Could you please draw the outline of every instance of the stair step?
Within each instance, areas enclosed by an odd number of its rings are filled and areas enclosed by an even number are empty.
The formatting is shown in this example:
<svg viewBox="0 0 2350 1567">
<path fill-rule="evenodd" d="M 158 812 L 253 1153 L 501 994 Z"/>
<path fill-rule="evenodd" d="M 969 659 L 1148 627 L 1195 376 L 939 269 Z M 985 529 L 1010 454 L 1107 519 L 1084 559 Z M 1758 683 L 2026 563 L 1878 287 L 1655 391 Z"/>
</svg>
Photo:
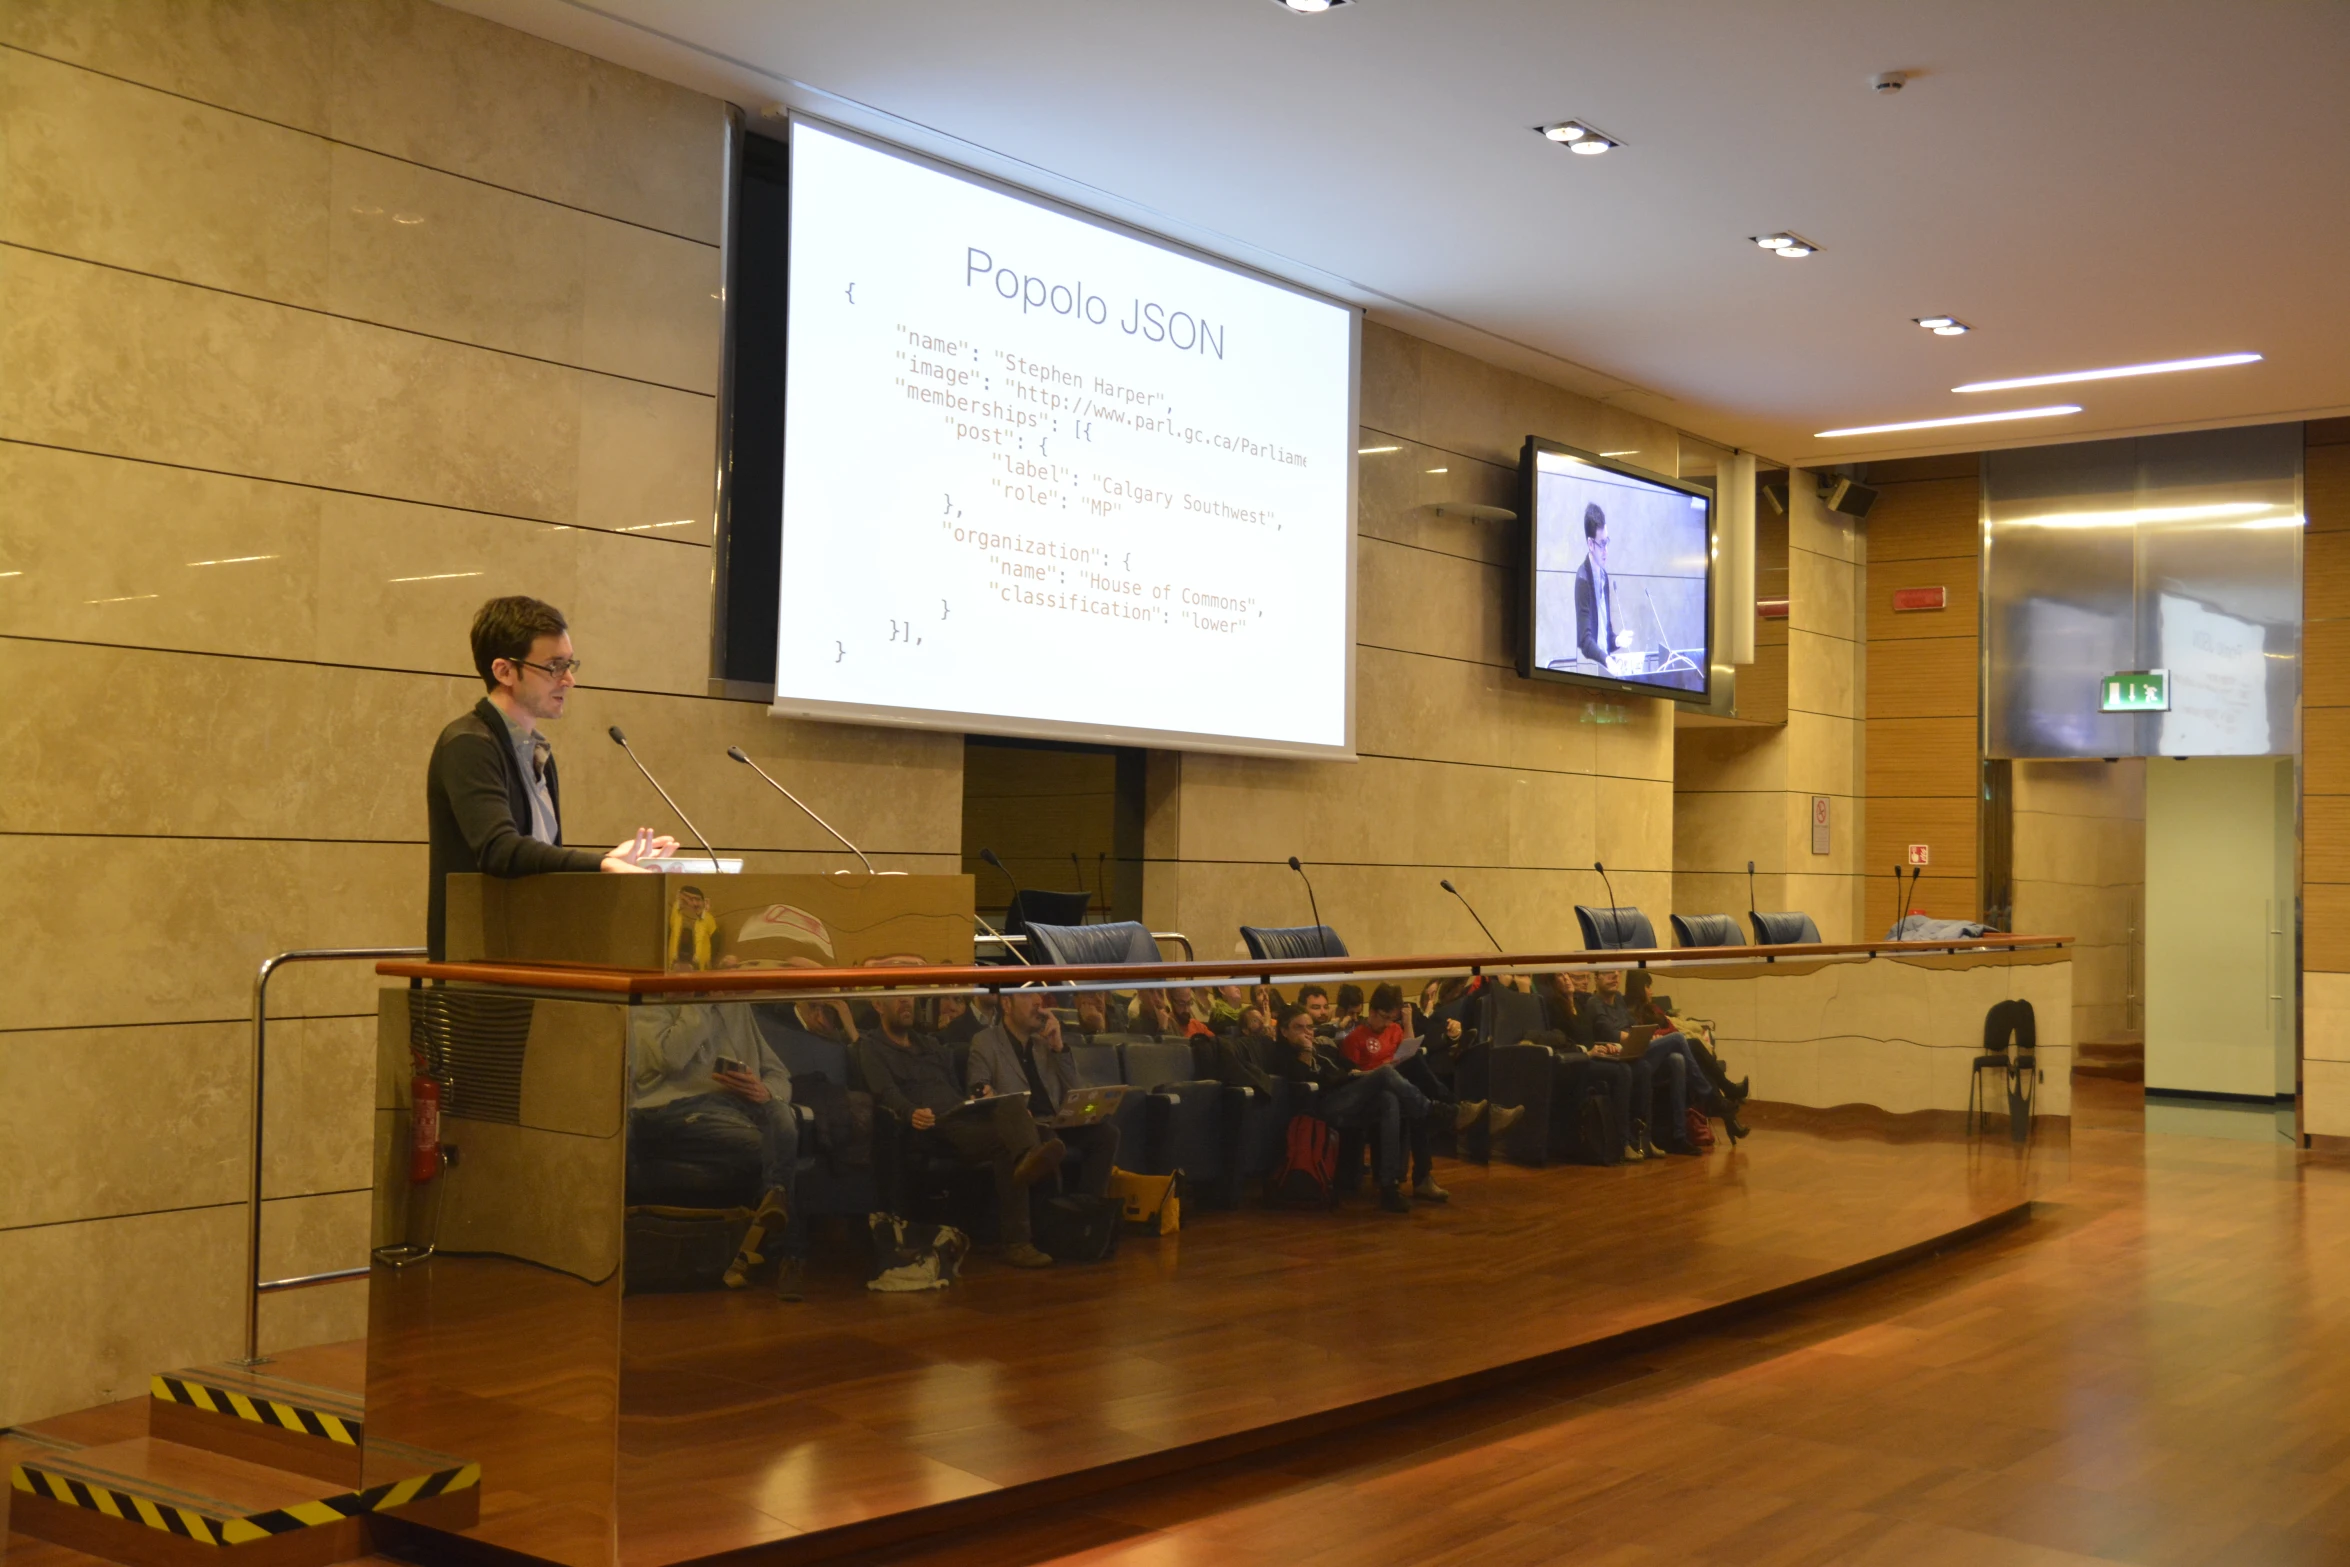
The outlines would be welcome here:
<svg viewBox="0 0 2350 1567">
<path fill-rule="evenodd" d="M 291 1380 L 248 1367 L 216 1364 L 157 1374 L 151 1378 L 150 1435 L 331 1481 L 354 1485 L 360 1480 L 364 1429 L 362 1397 L 353 1391 Z"/>
<path fill-rule="evenodd" d="M 157 1437 L 141 1437 L 84 1447 L 50 1444 L 39 1451 L 16 1450 L 11 1466 L 12 1526 L 19 1532 L 118 1560 L 136 1563 L 219 1562 L 225 1546 L 237 1561 L 322 1563 L 346 1559 L 365 1548 L 365 1519 L 397 1510 L 451 1523 L 448 1514 L 475 1506 L 480 1467 L 445 1455 L 379 1445 L 378 1460 L 413 1472 L 368 1486 L 346 1485 Z"/>
</svg>

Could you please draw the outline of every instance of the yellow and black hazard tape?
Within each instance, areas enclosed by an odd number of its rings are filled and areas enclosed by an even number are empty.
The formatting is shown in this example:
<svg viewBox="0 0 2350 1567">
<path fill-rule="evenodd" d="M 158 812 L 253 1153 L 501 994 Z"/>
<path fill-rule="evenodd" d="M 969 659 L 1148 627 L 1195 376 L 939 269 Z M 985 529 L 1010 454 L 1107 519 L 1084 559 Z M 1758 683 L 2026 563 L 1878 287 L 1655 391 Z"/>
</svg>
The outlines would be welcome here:
<svg viewBox="0 0 2350 1567">
<path fill-rule="evenodd" d="M 303 1405 L 164 1374 L 151 1376 L 151 1394 L 155 1398 L 347 1446 L 360 1446 L 363 1440 L 363 1422 Z"/>
<path fill-rule="evenodd" d="M 232 1546 L 397 1507 L 431 1497 L 479 1486 L 480 1465 L 472 1463 L 278 1509 L 247 1515 L 226 1515 L 130 1492 L 59 1471 L 42 1462 L 23 1462 L 12 1466 L 11 1483 L 16 1490 L 124 1520 L 207 1545 Z"/>
</svg>

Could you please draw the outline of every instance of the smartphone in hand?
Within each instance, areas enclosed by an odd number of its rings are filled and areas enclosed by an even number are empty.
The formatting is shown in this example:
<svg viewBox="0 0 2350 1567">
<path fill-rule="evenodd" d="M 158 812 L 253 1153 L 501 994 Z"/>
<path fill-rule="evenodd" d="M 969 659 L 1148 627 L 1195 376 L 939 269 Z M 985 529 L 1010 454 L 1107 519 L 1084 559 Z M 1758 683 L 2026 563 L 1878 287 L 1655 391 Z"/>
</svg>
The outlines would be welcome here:
<svg viewBox="0 0 2350 1567">
<path fill-rule="evenodd" d="M 714 1071 L 718 1073 L 746 1074 L 748 1069 L 745 1063 L 733 1057 L 721 1055 L 714 1061 Z"/>
</svg>

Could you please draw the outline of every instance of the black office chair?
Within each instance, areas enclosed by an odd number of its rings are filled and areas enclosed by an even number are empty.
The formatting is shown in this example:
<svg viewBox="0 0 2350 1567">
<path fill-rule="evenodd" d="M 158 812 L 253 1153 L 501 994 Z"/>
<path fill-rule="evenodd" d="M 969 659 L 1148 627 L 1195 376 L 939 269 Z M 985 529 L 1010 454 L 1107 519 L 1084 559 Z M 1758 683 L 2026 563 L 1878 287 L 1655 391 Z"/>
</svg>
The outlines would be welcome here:
<svg viewBox="0 0 2350 1567">
<path fill-rule="evenodd" d="M 1011 936 L 1029 936 L 1032 924 L 1068 927 L 1081 926 L 1092 903 L 1092 896 L 1089 892 L 1021 889 L 1010 899 L 1002 925 L 1004 933 Z M 1017 963 L 1018 959 L 1007 952 L 1006 961 Z"/>
<path fill-rule="evenodd" d="M 2036 1015 L 2029 1000 L 2009 999 L 1994 1003 L 1986 1013 L 1983 1052 L 1973 1058 L 1968 1113 L 1970 1134 L 1978 1131 L 1989 1110 L 1982 1094 L 1983 1074 L 1988 1071 L 2004 1074 L 2013 1141 L 2020 1143 L 2028 1138 L 2036 1105 Z"/>
<path fill-rule="evenodd" d="M 1128 921 L 1093 925 L 1030 923 L 1025 927 L 1031 943 L 1029 956 L 1036 962 L 1059 965 L 1155 964 L 1162 961 L 1158 946 L 1143 923 Z"/>
<path fill-rule="evenodd" d="M 1740 934 L 1734 916 L 1726 914 L 1700 915 L 1683 915 L 1676 913 L 1670 916 L 1677 948 L 1729 947 L 1741 945 Z"/>
<path fill-rule="evenodd" d="M 1326 925 L 1298 927 L 1254 927 L 1243 925 L 1239 929 L 1250 956 L 1259 959 L 1305 959 L 1349 956 L 1348 948 L 1333 928 Z"/>
<path fill-rule="evenodd" d="M 1823 940 L 1816 924 L 1808 914 L 1797 911 L 1769 913 L 1749 910 L 1749 919 L 1753 927 L 1756 945 L 1818 944 Z"/>
<path fill-rule="evenodd" d="M 1647 916 L 1636 908 L 1625 906 L 1602 908 L 1577 905 L 1575 910 L 1586 950 L 1653 949 L 1657 944 L 1654 928 Z"/>
</svg>

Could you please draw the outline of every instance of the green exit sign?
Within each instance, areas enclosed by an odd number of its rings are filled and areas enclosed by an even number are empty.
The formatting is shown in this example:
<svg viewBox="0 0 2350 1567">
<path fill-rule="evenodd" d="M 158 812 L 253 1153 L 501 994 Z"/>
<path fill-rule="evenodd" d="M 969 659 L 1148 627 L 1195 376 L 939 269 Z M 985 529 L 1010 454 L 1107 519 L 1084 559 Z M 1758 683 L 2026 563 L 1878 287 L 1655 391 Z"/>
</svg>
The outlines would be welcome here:
<svg viewBox="0 0 2350 1567">
<path fill-rule="evenodd" d="M 2100 711 L 2110 713 L 2145 712 L 2167 712 L 2170 708 L 2167 669 L 2115 673 L 2104 677 L 2101 683 Z"/>
</svg>

